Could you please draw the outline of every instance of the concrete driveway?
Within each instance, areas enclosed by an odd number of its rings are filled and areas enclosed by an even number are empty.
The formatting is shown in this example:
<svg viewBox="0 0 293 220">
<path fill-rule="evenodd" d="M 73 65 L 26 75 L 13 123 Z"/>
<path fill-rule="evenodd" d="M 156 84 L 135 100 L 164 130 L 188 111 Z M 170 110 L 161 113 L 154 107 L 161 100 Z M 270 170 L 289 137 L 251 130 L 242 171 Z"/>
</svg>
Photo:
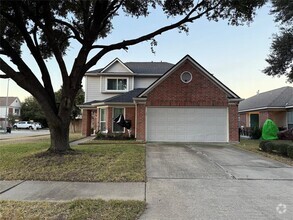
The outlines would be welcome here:
<svg viewBox="0 0 293 220">
<path fill-rule="evenodd" d="M 185 144 L 180 145 L 170 144 L 147 144 L 147 174 L 146 199 L 148 205 L 146 211 L 140 219 L 162 220 L 163 219 L 292 219 L 293 213 L 293 171 L 292 167 L 265 158 L 258 155 L 237 149 L 227 145 Z"/>
</svg>

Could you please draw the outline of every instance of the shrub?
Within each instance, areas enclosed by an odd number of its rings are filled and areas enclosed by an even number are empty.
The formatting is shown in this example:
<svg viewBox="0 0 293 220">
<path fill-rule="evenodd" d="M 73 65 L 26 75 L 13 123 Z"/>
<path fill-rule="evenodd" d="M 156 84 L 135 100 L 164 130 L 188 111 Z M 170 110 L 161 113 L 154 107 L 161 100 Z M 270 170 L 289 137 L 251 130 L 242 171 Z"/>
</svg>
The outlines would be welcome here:
<svg viewBox="0 0 293 220">
<path fill-rule="evenodd" d="M 293 145 L 289 145 L 287 148 L 287 153 L 288 157 L 292 158 L 293 160 Z"/>
<path fill-rule="evenodd" d="M 259 149 L 265 152 L 266 152 L 266 143 L 271 142 L 267 140 L 263 140 L 265 141 L 261 141 L 259 145 Z"/>
<path fill-rule="evenodd" d="M 262 133 L 260 128 L 258 127 L 253 127 L 251 130 L 250 138 L 251 137 L 253 139 L 259 139 L 261 137 Z"/>
<path fill-rule="evenodd" d="M 266 152 L 271 153 L 272 153 L 272 152 L 275 148 L 275 144 L 272 142 L 268 142 L 264 145 L 266 145 Z"/>
<path fill-rule="evenodd" d="M 116 134 L 105 134 L 98 132 L 96 135 L 95 141 L 96 140 L 135 140 L 135 139 L 134 135 L 129 136 L 131 137 L 125 135 L 125 134 L 120 133 Z"/>
<path fill-rule="evenodd" d="M 289 156 L 287 157 L 293 158 L 293 146 L 292 144 L 282 143 L 275 142 L 269 141 L 261 141 L 259 145 L 259 149 L 265 152 L 271 153 L 274 152 L 280 154 L 284 156 Z"/>
<path fill-rule="evenodd" d="M 275 150 L 280 154 L 284 156 L 287 156 L 287 149 L 289 145 L 288 144 L 280 143 L 276 143 L 275 145 L 275 149 L 273 150 Z"/>
</svg>

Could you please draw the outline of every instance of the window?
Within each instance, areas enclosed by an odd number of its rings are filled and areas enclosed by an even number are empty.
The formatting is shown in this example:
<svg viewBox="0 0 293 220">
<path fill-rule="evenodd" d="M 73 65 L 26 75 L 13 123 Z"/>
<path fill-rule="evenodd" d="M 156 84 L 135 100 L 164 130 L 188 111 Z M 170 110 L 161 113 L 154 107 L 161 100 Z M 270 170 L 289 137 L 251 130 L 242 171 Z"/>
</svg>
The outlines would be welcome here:
<svg viewBox="0 0 293 220">
<path fill-rule="evenodd" d="M 106 109 L 101 108 L 100 111 L 100 131 L 102 132 L 106 132 Z"/>
<path fill-rule="evenodd" d="M 184 83 L 188 83 L 191 82 L 192 78 L 192 74 L 189 72 L 186 71 L 182 73 L 180 77 L 182 82 Z"/>
<path fill-rule="evenodd" d="M 14 115 L 20 115 L 20 109 L 14 109 Z"/>
<path fill-rule="evenodd" d="M 113 108 L 113 119 L 114 119 L 120 115 L 121 114 L 125 115 L 124 114 L 124 108 Z M 117 124 L 113 121 L 113 132 L 118 133 L 122 133 L 124 132 L 124 128 Z"/>
<path fill-rule="evenodd" d="M 106 83 L 107 81 L 106 90 L 109 91 L 127 91 L 128 86 L 127 85 L 127 78 L 107 78 L 107 79 Z"/>
</svg>

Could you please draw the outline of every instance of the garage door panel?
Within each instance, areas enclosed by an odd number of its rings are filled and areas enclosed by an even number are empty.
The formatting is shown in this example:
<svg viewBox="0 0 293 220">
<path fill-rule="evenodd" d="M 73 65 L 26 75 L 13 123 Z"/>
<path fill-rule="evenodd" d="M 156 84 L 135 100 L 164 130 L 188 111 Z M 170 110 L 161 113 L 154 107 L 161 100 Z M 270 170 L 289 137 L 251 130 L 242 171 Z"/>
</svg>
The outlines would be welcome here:
<svg viewBox="0 0 293 220">
<path fill-rule="evenodd" d="M 177 108 L 147 107 L 147 141 L 166 141 L 189 142 L 227 142 L 227 108 Z"/>
</svg>

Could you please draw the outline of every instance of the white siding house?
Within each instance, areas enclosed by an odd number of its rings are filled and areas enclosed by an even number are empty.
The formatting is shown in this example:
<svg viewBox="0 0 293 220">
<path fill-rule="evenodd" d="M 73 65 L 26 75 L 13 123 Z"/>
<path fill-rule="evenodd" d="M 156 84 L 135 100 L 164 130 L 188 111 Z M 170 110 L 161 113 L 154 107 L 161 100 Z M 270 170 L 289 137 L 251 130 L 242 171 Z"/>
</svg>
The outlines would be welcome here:
<svg viewBox="0 0 293 220">
<path fill-rule="evenodd" d="M 18 97 L 0 97 L 0 126 L 2 127 L 6 126 L 5 123 L 5 117 L 6 119 L 8 115 L 12 115 L 16 117 L 20 117 L 21 103 Z"/>
</svg>

